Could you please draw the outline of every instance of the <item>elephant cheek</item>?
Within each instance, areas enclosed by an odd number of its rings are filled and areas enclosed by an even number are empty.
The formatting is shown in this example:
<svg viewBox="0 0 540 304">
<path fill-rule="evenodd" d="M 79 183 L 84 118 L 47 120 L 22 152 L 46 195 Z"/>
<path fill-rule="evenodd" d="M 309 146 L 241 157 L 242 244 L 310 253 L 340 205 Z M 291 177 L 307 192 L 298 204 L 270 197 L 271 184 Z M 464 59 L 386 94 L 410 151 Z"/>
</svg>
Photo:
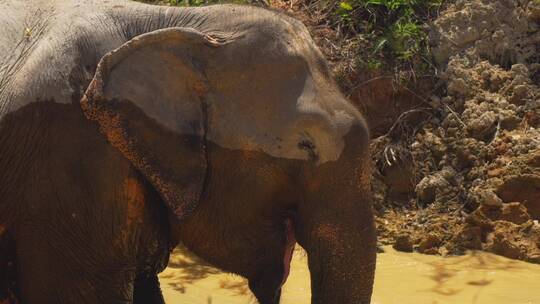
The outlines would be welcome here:
<svg viewBox="0 0 540 304">
<path fill-rule="evenodd" d="M 138 225 L 142 224 L 145 206 L 145 191 L 144 187 L 140 181 L 134 178 L 126 178 L 123 183 L 123 192 L 125 204 L 125 219 L 118 242 L 122 244 L 126 244 L 129 242 L 131 234 L 135 231 Z"/>
<path fill-rule="evenodd" d="M 283 261 L 284 270 L 283 275 L 282 281 L 280 287 L 284 285 L 289 275 L 290 271 L 290 266 L 292 259 L 296 242 L 294 227 L 293 223 L 291 219 L 286 219 L 285 223 L 286 225 L 286 243 Z"/>
</svg>

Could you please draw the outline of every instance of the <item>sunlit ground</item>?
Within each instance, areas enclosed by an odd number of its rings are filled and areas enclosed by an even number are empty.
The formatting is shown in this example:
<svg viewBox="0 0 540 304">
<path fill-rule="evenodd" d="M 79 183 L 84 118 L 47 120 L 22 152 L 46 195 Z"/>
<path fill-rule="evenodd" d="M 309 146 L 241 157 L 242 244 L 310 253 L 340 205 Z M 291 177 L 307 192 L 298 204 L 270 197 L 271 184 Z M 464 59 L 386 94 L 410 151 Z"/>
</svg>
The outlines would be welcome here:
<svg viewBox="0 0 540 304">
<path fill-rule="evenodd" d="M 386 247 L 384 253 L 378 255 L 376 281 L 372 304 L 449 304 L 540 304 L 540 265 L 536 265 L 512 260 L 482 252 L 473 253 L 466 256 L 445 258 L 425 255 L 401 253 Z M 173 254 L 169 266 L 160 276 L 163 292 L 167 303 L 196 304 L 239 304 L 256 303 L 248 289 L 244 280 L 239 277 L 223 273 L 198 261 L 189 254 L 178 249 Z M 306 265 L 307 259 L 304 252 L 297 248 L 291 267 L 291 273 L 283 291 L 282 304 L 297 304 L 310 303 L 309 273 Z"/>
</svg>

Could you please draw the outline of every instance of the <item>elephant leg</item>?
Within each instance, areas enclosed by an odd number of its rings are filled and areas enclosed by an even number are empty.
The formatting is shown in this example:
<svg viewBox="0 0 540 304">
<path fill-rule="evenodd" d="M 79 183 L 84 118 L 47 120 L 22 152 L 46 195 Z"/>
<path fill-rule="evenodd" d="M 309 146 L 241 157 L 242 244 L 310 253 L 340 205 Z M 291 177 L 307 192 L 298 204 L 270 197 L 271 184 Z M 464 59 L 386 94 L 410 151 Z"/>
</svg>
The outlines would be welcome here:
<svg viewBox="0 0 540 304">
<path fill-rule="evenodd" d="M 134 287 L 134 304 L 165 304 L 162 294 L 159 281 L 156 274 L 147 275 L 149 274 L 139 274 L 135 280 Z"/>
<path fill-rule="evenodd" d="M 0 303 L 5 304 L 12 304 L 19 303 L 18 298 L 18 293 L 16 283 L 15 251 L 15 244 L 13 239 L 9 233 L 0 225 Z"/>
</svg>

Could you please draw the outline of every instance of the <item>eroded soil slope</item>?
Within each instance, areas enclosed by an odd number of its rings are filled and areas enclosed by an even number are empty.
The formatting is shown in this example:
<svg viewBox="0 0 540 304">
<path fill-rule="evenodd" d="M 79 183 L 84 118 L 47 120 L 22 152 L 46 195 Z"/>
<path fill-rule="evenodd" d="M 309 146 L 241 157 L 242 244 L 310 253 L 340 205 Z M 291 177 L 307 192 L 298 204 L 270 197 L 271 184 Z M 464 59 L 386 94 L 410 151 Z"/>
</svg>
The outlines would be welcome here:
<svg viewBox="0 0 540 304">
<path fill-rule="evenodd" d="M 424 100 L 424 106 L 429 107 L 428 117 L 400 137 L 382 136 L 374 139 L 376 174 L 373 183 L 379 216 L 378 223 L 381 242 L 394 244 L 397 249 L 434 254 L 459 254 L 468 249 L 481 249 L 512 258 L 540 263 L 540 128 L 540 60 L 540 1 L 493 1 L 471 0 L 457 2 L 447 8 L 431 26 L 430 33 L 433 56 L 441 71 L 438 84 L 442 89 Z"/>
</svg>

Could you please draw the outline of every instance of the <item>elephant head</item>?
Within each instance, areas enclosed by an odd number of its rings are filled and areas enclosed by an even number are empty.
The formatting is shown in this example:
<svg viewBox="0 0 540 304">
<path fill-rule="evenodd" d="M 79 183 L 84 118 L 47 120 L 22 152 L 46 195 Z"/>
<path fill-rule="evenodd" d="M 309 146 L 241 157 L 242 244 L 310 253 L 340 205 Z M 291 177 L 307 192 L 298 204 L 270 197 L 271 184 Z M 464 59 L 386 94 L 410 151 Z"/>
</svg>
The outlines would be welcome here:
<svg viewBox="0 0 540 304">
<path fill-rule="evenodd" d="M 288 17 L 260 9 L 226 7 L 233 17 L 207 16 L 205 22 L 197 27 L 173 27 L 154 31 L 136 37 L 103 57 L 81 103 L 87 117 L 97 122 L 110 143 L 132 162 L 158 192 L 170 211 L 170 224 L 175 235 L 194 252 L 224 270 L 240 274 L 248 279 L 250 287 L 260 303 L 279 303 L 280 289 L 287 276 L 292 246 L 296 240 L 307 251 L 312 284 L 312 303 L 369 303 L 373 284 L 376 240 L 369 195 L 369 162 L 367 128 L 360 114 L 340 93 L 330 75 L 325 61 L 302 24 Z M 221 21 L 208 25 L 212 19 Z"/>
</svg>

